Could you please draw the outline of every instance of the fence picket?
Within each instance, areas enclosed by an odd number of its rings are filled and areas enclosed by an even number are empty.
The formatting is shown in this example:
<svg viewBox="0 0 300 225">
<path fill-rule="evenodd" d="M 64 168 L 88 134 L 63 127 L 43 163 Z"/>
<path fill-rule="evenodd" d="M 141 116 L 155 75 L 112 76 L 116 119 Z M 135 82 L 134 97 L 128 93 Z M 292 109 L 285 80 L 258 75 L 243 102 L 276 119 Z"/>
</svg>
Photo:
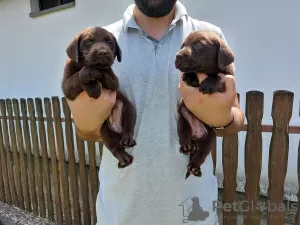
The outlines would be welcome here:
<svg viewBox="0 0 300 225">
<path fill-rule="evenodd" d="M 88 141 L 89 162 L 89 171 L 90 169 L 89 177 L 91 188 L 92 206 L 91 208 L 92 210 L 93 224 L 96 224 L 96 201 L 98 190 L 98 179 L 96 165 L 95 145 L 95 142 L 91 141 Z"/>
<path fill-rule="evenodd" d="M 66 142 L 68 151 L 69 158 L 69 162 L 70 180 L 72 191 L 72 205 L 75 225 L 81 225 L 82 223 L 80 215 L 79 193 L 78 188 L 78 176 L 76 168 L 76 164 L 74 150 L 74 142 L 72 124 L 71 113 L 69 107 L 65 98 L 62 98 L 63 110 L 65 117 Z"/>
<path fill-rule="evenodd" d="M 17 149 L 17 144 L 14 120 L 10 119 L 9 120 L 9 127 L 10 135 L 11 147 L 13 154 L 13 163 L 15 179 L 17 195 L 18 203 L 18 207 L 19 207 L 24 210 L 25 209 L 24 202 L 23 192 L 22 188 L 21 175 L 20 166 L 19 155 Z M 6 107 L 8 115 L 9 116 L 13 116 L 12 102 L 11 99 L 6 99 Z"/>
<path fill-rule="evenodd" d="M 43 172 L 41 167 L 40 156 L 40 151 L 38 140 L 38 139 L 35 110 L 34 102 L 32 98 L 28 98 L 27 101 L 28 105 L 28 110 L 30 118 L 30 127 L 31 133 L 32 145 L 34 153 L 34 165 L 35 167 L 34 172 L 37 183 L 38 202 L 39 208 L 39 215 L 42 217 L 46 217 L 45 200 L 44 193 L 43 176 Z"/>
<path fill-rule="evenodd" d="M 47 145 L 45 129 L 45 126 L 43 118 L 43 111 L 42 102 L 41 98 L 35 98 L 35 102 L 38 121 L 39 135 L 40 144 L 42 155 L 43 172 L 44 176 L 45 190 L 47 210 L 47 218 L 51 220 L 52 221 L 54 221 L 53 202 L 52 198 L 50 174 L 49 171 L 49 165 L 48 158 Z"/>
<path fill-rule="evenodd" d="M 84 141 L 77 136 L 79 135 L 76 135 L 77 148 L 79 157 L 79 167 L 80 185 L 81 193 L 83 213 L 83 225 L 90 225 L 91 223 L 90 212 L 89 199 L 88 180 L 87 181 L 88 174 L 86 170 L 86 166 L 85 153 Z"/>
<path fill-rule="evenodd" d="M 16 118 L 15 120 L 16 128 L 17 142 L 18 146 L 17 147 L 20 157 L 20 164 L 21 176 L 23 187 L 24 198 L 25 206 L 25 210 L 28 212 L 32 212 L 30 196 L 29 190 L 28 179 L 28 173 L 24 151 L 23 138 L 22 127 L 20 119 L 20 108 L 18 99 L 12 99 L 13 109 Z"/>
<path fill-rule="evenodd" d="M 289 147 L 289 136 L 288 131 L 289 123 L 292 114 L 294 94 L 288 91 L 275 91 L 273 97 L 272 113 L 273 123 L 272 135 L 270 144 L 269 155 L 269 184 L 268 195 L 270 204 L 275 205 L 278 210 L 268 210 L 268 225 L 284 225 L 284 211 L 280 210 L 281 204 L 283 204 L 284 186 L 287 170 L 288 157 Z"/>
<path fill-rule="evenodd" d="M 6 166 L 4 152 L 3 140 L 2 133 L 2 124 L 0 119 L 0 201 L 7 203 L 8 201 L 6 195 L 7 194 L 9 194 L 9 190 L 7 178 L 6 174 Z M 11 205 L 11 202 L 10 203 Z"/>
<path fill-rule="evenodd" d="M 29 183 L 33 212 L 36 215 L 38 215 L 38 203 L 37 196 L 36 185 L 33 160 L 32 152 L 29 127 L 29 123 L 27 115 L 27 103 L 25 99 L 21 98 L 20 102 L 21 104 L 21 108 L 22 114 L 24 118 L 23 125 L 25 144 L 25 151 L 27 158 L 28 175 L 29 179 Z"/>
<path fill-rule="evenodd" d="M 55 138 L 52 118 L 52 108 L 50 98 L 44 98 L 45 111 L 46 115 L 47 125 L 48 140 L 50 152 L 51 162 L 51 173 L 53 181 L 54 190 L 55 210 L 56 220 L 59 224 L 63 224 L 63 218 L 61 205 L 60 184 L 59 173 L 58 171 L 56 149 L 55 142 Z"/>
<path fill-rule="evenodd" d="M 8 178 L 10 190 L 11 191 L 12 203 L 13 205 L 18 206 L 18 202 L 15 184 L 13 164 L 11 157 L 11 145 L 9 139 L 9 134 L 7 122 L 6 107 L 6 105 L 5 100 L 1 99 L 0 102 L 1 111 L 2 117 L 2 126 L 3 130 L 4 148 L 6 156 L 6 160 L 8 169 Z"/>
<path fill-rule="evenodd" d="M 60 121 L 61 117 L 61 111 L 60 102 L 58 97 L 52 97 L 52 103 L 54 119 L 55 130 L 56 136 L 57 146 L 58 156 L 59 166 L 62 194 L 62 201 L 64 217 L 64 220 L 67 225 L 71 225 L 72 223 L 72 219 L 70 206 L 69 195 L 69 189 L 68 174 L 66 168 L 66 161 L 64 147 L 64 141 L 63 136 L 62 125 Z"/>
</svg>

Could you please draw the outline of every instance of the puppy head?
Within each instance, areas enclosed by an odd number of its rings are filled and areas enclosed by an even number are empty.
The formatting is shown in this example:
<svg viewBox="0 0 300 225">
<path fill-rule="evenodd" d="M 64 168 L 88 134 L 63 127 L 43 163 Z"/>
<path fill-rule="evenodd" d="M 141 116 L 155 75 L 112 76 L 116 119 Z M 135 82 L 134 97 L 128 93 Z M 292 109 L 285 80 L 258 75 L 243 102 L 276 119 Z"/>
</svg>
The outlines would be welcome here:
<svg viewBox="0 0 300 225">
<path fill-rule="evenodd" d="M 122 60 L 122 53 L 117 41 L 113 34 L 103 28 L 99 27 L 90 27 L 83 30 L 77 35 L 76 35 L 68 46 L 66 51 L 69 58 L 70 58 L 78 63 L 82 63 L 86 65 L 95 65 L 99 66 L 103 68 L 109 68 L 114 62 L 116 56 L 119 62 L 123 61 Z"/>
<path fill-rule="evenodd" d="M 229 47 L 218 35 L 213 32 L 196 31 L 187 36 L 182 45 L 179 51 L 176 56 L 175 63 L 176 68 L 183 72 L 214 73 L 224 69 L 234 61 L 234 55 Z"/>
</svg>

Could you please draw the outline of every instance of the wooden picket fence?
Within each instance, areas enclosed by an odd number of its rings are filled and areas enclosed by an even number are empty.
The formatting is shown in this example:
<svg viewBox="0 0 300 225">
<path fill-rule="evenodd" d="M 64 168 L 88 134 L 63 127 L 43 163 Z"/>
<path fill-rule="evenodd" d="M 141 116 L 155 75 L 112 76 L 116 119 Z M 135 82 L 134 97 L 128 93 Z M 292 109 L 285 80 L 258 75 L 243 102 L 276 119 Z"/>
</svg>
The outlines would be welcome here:
<svg viewBox="0 0 300 225">
<path fill-rule="evenodd" d="M 69 108 L 64 98 L 52 97 L 51 98 L 5 99 L 0 100 L 1 117 L 0 122 L 0 201 L 20 208 L 30 213 L 46 218 L 59 224 L 65 224 L 88 225 L 96 223 L 95 210 L 95 203 L 99 185 L 98 178 L 99 163 L 96 162 L 96 155 L 102 156 L 102 144 L 89 141 L 87 142 L 78 138 L 74 131 L 74 126 Z M 246 93 L 246 113 L 247 123 L 242 130 L 247 131 L 245 147 L 245 166 L 246 182 L 245 187 L 246 201 L 258 202 L 260 191 L 259 187 L 262 159 L 262 132 L 271 132 L 272 136 L 270 144 L 269 167 L 269 184 L 268 197 L 271 203 L 279 204 L 283 203 L 285 177 L 287 172 L 289 145 L 288 133 L 300 133 L 300 126 L 289 126 L 293 107 L 294 93 L 284 90 L 274 91 L 272 110 L 273 125 L 262 125 L 264 98 L 263 93 L 258 91 L 250 91 Z M 236 196 L 238 156 L 238 135 L 223 138 L 222 147 L 222 156 L 224 179 L 223 184 L 224 190 L 223 203 L 232 203 L 236 201 Z M 250 211 L 245 213 L 244 225 L 260 225 L 260 211 Z M 268 224 L 275 225 L 284 225 L 284 212 L 277 211 L 268 213 Z M 237 212 L 225 210 L 223 214 L 223 225 L 229 225 L 237 224 Z M 216 144 L 212 152 L 214 164 L 216 168 Z M 299 208 L 294 224 L 300 225 Z M 88 152 L 88 160 L 86 157 L 85 148 Z"/>
</svg>

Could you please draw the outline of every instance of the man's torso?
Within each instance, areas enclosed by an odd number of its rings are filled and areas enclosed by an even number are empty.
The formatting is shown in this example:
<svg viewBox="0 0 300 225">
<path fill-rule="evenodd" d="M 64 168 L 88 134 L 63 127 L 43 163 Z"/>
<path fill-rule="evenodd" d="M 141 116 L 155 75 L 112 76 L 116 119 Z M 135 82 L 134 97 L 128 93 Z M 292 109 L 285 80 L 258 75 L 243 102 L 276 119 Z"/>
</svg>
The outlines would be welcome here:
<svg viewBox="0 0 300 225">
<path fill-rule="evenodd" d="M 180 74 L 174 63 L 176 53 L 180 48 L 182 41 L 190 32 L 201 29 L 219 31 L 217 27 L 210 24 L 193 20 L 189 17 L 184 16 L 172 26 L 163 39 L 158 42 L 150 38 L 140 30 L 128 27 L 124 32 L 124 21 L 120 21 L 105 28 L 115 35 L 121 48 L 123 57 L 122 63 L 115 62 L 113 69 L 120 82 L 120 89 L 136 107 L 137 113 L 137 119 L 134 137 L 137 143 L 135 147 L 126 150 L 135 157 L 132 166 L 122 169 L 117 168 L 117 161 L 105 147 L 104 148 L 99 176 L 100 182 L 100 189 L 97 201 L 97 215 L 98 225 L 181 225 L 184 219 L 188 225 L 213 225 L 216 221 L 216 213 L 213 207 L 217 197 L 217 182 L 213 172 L 213 163 L 210 155 L 202 166 L 203 177 L 199 178 L 192 176 L 185 180 L 186 167 L 190 158 L 179 152 L 179 144 L 177 134 L 177 106 L 180 96 L 178 89 Z M 188 221 L 188 216 L 193 206 L 192 197 L 198 197 L 201 208 L 209 213 L 207 219 L 204 213 L 199 219 L 204 221 Z M 128 26 L 136 27 L 130 19 Z"/>
</svg>

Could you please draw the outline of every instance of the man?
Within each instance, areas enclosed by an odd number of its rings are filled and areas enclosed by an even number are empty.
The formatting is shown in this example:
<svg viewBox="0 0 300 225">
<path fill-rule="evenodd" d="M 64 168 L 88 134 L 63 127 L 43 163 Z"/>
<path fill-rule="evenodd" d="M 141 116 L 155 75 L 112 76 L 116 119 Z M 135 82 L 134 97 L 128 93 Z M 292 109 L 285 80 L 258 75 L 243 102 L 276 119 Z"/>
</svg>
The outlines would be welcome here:
<svg viewBox="0 0 300 225">
<path fill-rule="evenodd" d="M 214 225 L 219 224 L 213 202 L 217 200 L 217 181 L 213 173 L 213 166 L 211 154 L 201 167 L 203 174 L 201 178 L 191 176 L 185 181 L 185 175 L 189 157 L 180 153 L 177 132 L 177 103 L 182 96 L 188 108 L 200 119 L 211 126 L 220 127 L 232 123 L 223 130 L 216 130 L 217 136 L 236 134 L 242 126 L 244 121 L 244 116 L 237 101 L 234 76 L 228 75 L 223 75 L 227 89 L 227 93 L 208 95 L 203 95 L 180 80 L 180 72 L 176 69 L 174 64 L 175 56 L 184 38 L 191 32 L 197 30 L 212 30 L 224 38 L 222 31 L 217 27 L 208 23 L 198 21 L 189 17 L 185 8 L 181 2 L 174 0 L 135 0 L 135 4 L 128 7 L 125 12 L 122 20 L 105 27 L 115 35 L 122 50 L 123 62 L 113 64 L 113 69 L 119 78 L 121 89 L 133 103 L 137 110 L 137 120 L 134 138 L 138 144 L 133 148 L 127 150 L 135 157 L 132 166 L 122 169 L 118 169 L 116 160 L 108 150 L 104 147 L 103 155 L 99 177 L 101 183 L 97 201 L 97 225 L 180 225 L 184 223 L 198 225 Z M 88 97 L 85 91 L 75 100 L 69 103 L 77 129 L 78 135 L 86 140 L 101 141 L 99 130 L 103 122 L 108 116 L 115 102 L 116 94 L 105 90 L 97 100 Z M 208 212 L 199 217 L 200 221 L 189 221 L 187 209 L 197 197 L 199 201 L 198 208 Z M 206 74 L 199 74 L 199 81 L 205 80 Z"/>
</svg>

